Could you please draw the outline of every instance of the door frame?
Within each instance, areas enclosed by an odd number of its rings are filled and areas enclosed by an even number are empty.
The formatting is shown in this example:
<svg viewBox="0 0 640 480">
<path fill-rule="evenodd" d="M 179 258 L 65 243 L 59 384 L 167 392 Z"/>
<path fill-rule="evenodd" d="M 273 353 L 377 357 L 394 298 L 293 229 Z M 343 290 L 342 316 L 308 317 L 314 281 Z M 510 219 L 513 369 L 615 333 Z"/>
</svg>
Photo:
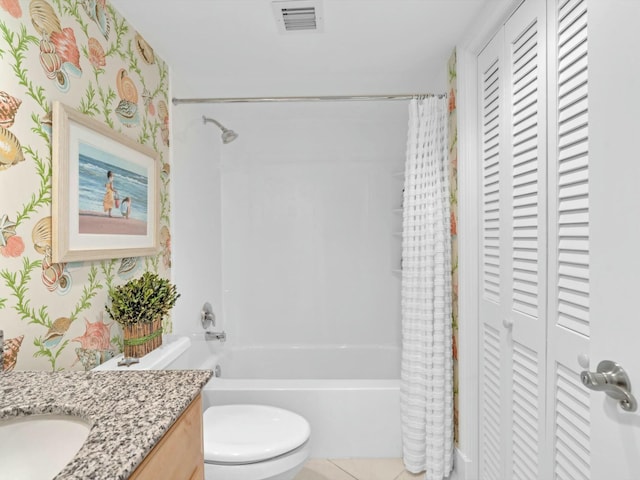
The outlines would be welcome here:
<svg viewBox="0 0 640 480">
<path fill-rule="evenodd" d="M 456 46 L 457 64 L 457 102 L 458 144 L 458 206 L 459 210 L 458 227 L 459 286 L 458 345 L 458 410 L 459 436 L 456 451 L 454 472 L 450 478 L 458 480 L 477 480 L 479 473 L 479 381 L 479 350 L 478 346 L 479 324 L 479 265 L 481 240 L 479 219 L 481 202 L 480 177 L 481 170 L 478 162 L 479 136 L 477 125 L 478 113 L 478 92 L 477 57 L 485 46 L 524 0 L 501 0 L 488 4 L 482 15 L 477 18 L 471 30 Z"/>
</svg>

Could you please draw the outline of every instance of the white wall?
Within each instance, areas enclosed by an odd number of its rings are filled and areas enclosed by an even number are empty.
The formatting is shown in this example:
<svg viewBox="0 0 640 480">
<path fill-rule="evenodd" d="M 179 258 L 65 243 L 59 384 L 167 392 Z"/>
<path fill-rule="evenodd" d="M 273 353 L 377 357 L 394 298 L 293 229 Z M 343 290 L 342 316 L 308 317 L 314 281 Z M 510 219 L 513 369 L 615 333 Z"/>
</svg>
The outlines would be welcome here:
<svg viewBox="0 0 640 480">
<path fill-rule="evenodd" d="M 391 210 L 400 205 L 402 182 L 391 174 L 402 169 L 406 145 L 407 103 L 403 102 L 359 102 L 216 105 L 182 105 L 173 108 L 172 220 L 173 279 L 182 294 L 173 312 L 174 330 L 179 333 L 200 331 L 199 312 L 204 301 L 211 301 L 218 319 L 217 329 L 226 329 L 230 341 L 239 344 L 312 343 L 350 344 L 354 343 L 398 345 L 400 341 L 399 277 L 391 272 L 399 266 L 400 238 L 392 234 L 401 228 L 401 218 Z M 202 123 L 202 114 L 216 119 L 241 134 L 235 142 L 223 146 L 217 126 Z"/>
<path fill-rule="evenodd" d="M 391 210 L 400 205 L 402 182 L 391 174 L 403 168 L 408 119 L 406 102 L 325 102 L 297 104 L 250 104 L 206 106 L 207 112 L 241 135 L 234 143 L 222 146 L 222 221 L 225 330 L 235 344 L 400 344 L 399 277 L 391 271 L 399 267 L 400 239 L 392 234 L 400 229 L 401 218 Z"/>
<path fill-rule="evenodd" d="M 218 130 L 210 125 L 204 125 L 202 120 L 203 106 L 184 105 L 172 110 L 172 234 L 172 277 L 181 295 L 173 311 L 174 332 L 179 333 L 201 332 L 200 311 L 205 301 L 209 301 L 218 315 L 222 312 L 221 225 L 220 139 Z"/>
</svg>

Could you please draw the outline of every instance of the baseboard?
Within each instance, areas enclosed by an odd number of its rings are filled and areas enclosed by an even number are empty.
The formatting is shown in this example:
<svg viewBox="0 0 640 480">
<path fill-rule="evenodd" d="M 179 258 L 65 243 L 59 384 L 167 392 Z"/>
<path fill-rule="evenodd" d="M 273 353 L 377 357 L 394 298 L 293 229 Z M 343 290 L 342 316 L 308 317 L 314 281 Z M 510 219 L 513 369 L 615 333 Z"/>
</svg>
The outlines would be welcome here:
<svg viewBox="0 0 640 480">
<path fill-rule="evenodd" d="M 451 474 L 446 480 L 475 480 L 468 477 L 471 471 L 471 463 L 467 456 L 463 452 L 457 448 L 455 448 L 454 455 L 454 468 Z"/>
</svg>

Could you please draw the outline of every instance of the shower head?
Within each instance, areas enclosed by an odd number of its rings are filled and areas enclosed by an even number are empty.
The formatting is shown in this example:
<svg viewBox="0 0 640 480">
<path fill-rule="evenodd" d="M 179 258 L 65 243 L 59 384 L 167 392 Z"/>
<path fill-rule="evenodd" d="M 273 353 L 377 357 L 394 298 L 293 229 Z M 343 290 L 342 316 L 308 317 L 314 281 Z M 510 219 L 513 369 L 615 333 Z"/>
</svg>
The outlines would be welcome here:
<svg viewBox="0 0 640 480">
<path fill-rule="evenodd" d="M 227 129 L 223 129 L 223 132 L 221 136 L 222 140 L 224 144 L 227 144 L 235 140 L 238 136 L 238 135 L 235 131 Z"/>
<path fill-rule="evenodd" d="M 213 123 L 221 129 L 222 133 L 221 137 L 224 144 L 228 144 L 237 138 L 238 134 L 232 130 L 226 128 L 219 122 L 214 119 L 204 116 L 202 117 L 204 125 L 209 122 Z"/>
</svg>

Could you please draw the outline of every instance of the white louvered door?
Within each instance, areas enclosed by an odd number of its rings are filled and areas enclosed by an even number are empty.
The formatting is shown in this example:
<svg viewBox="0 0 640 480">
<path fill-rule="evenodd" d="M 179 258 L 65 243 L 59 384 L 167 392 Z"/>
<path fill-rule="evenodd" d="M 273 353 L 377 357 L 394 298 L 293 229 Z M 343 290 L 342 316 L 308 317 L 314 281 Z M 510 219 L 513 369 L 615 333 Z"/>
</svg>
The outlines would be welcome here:
<svg viewBox="0 0 640 480">
<path fill-rule="evenodd" d="M 479 345 L 480 359 L 480 458 L 479 469 L 481 479 L 496 480 L 504 478 L 504 438 L 506 433 L 503 429 L 507 421 L 503 407 L 507 403 L 502 379 L 506 369 L 503 365 L 501 352 L 507 350 L 507 338 L 502 324 L 503 274 L 501 260 L 506 254 L 501 241 L 502 237 L 504 216 L 501 210 L 505 202 L 502 186 L 505 182 L 503 169 L 504 159 L 504 81 L 503 50 L 504 36 L 501 30 L 483 51 L 478 59 L 479 97 L 479 118 L 481 146 L 481 235 L 482 239 L 480 272 L 481 276 Z"/>
<path fill-rule="evenodd" d="M 538 479 L 544 438 L 545 315 L 546 200 L 545 89 L 545 29 L 544 6 L 530 0 L 519 8 L 479 56 L 480 106 L 482 177 L 481 183 L 482 201 L 481 214 L 482 236 L 481 259 L 482 291 L 480 306 L 480 372 L 480 477 L 487 480 L 518 479 Z"/>
<path fill-rule="evenodd" d="M 561 0 L 551 2 L 549 12 L 549 68 L 551 77 L 558 80 L 550 83 L 549 102 L 549 230 L 548 332 L 547 395 L 548 415 L 547 430 L 549 439 L 546 478 L 569 480 L 586 480 L 592 478 L 590 465 L 591 445 L 590 392 L 580 383 L 578 355 L 588 352 L 590 334 L 589 187 L 589 109 L 588 20 L 586 0 Z"/>
<path fill-rule="evenodd" d="M 586 0 L 526 0 L 509 19 L 489 47 L 502 55 L 503 90 L 495 95 L 503 99 L 501 114 L 504 125 L 497 168 L 501 173 L 499 183 L 492 188 L 500 193 L 500 228 L 497 241 L 487 232 L 490 218 L 483 210 L 483 301 L 481 305 L 481 422 L 485 435 L 480 440 L 480 479 L 591 479 L 591 428 L 590 394 L 579 382 L 578 354 L 588 352 L 590 336 L 589 181 L 589 142 L 587 9 Z M 499 273 L 500 295 L 494 301 L 506 327 L 497 326 L 487 318 L 487 265 Z M 487 246 L 490 239 L 501 244 L 495 263 L 488 263 Z M 486 187 L 486 142 L 482 144 L 484 181 L 483 200 L 486 205 L 488 191 Z M 489 348 L 487 323 L 493 327 L 499 350 Z M 485 446 L 486 432 L 499 431 L 503 436 Z M 501 414 L 490 417 L 492 394 L 499 397 L 496 407 Z M 491 377 L 487 367 L 500 371 L 499 381 Z M 483 53 L 479 58 L 479 67 L 484 64 Z M 481 67 L 477 77 L 483 83 Z M 502 423 L 492 429 L 497 420 Z"/>
<path fill-rule="evenodd" d="M 640 0 L 526 0 L 478 58 L 482 176 L 482 219 L 480 331 L 480 479 L 638 480 L 640 476 L 640 412 L 628 413 L 604 393 L 587 391 L 578 378 L 586 359 L 594 372 L 600 360 L 616 360 L 627 370 L 635 396 L 640 399 L 640 324 L 637 300 L 640 296 L 640 152 L 639 142 L 640 80 Z M 490 67 L 496 58 L 503 85 L 498 93 L 489 89 Z M 500 99 L 499 113 L 489 115 L 492 98 Z M 499 119 L 501 136 L 492 136 L 495 119 Z"/>
<path fill-rule="evenodd" d="M 546 23 L 544 2 L 527 0 L 505 25 L 507 84 L 508 139 L 506 164 L 509 182 L 506 186 L 508 193 L 505 214 L 508 222 L 504 237 L 509 253 L 504 260 L 508 273 L 505 283 L 508 289 L 507 304 L 507 317 L 512 324 L 509 340 L 510 371 L 507 377 L 512 397 L 509 407 L 510 413 L 506 478 L 535 480 L 539 479 L 544 445 L 546 324 L 546 214 Z"/>
</svg>

